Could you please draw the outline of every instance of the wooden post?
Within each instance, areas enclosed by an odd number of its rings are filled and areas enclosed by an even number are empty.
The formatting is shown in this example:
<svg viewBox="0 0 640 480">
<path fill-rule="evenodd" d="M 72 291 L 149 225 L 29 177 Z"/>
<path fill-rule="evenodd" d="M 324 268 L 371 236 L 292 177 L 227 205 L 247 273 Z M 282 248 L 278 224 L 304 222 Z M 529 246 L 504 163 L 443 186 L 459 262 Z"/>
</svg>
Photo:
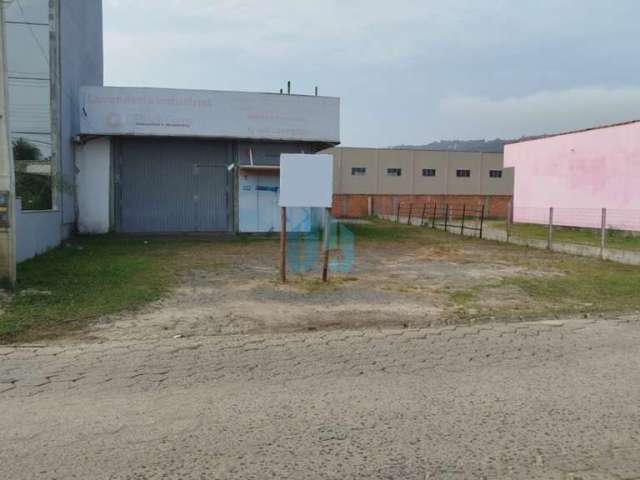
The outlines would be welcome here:
<svg viewBox="0 0 640 480">
<path fill-rule="evenodd" d="M 466 204 L 463 204 L 462 218 L 461 225 L 461 235 L 464 235 L 464 228 L 466 209 Z"/>
<path fill-rule="evenodd" d="M 605 253 L 607 246 L 607 208 L 602 208 L 601 231 L 601 236 L 600 255 L 601 259 L 605 259 Z"/>
<path fill-rule="evenodd" d="M 286 283 L 286 245 L 287 241 L 286 216 L 286 207 L 281 207 L 280 212 L 280 275 L 280 279 L 282 283 Z"/>
<path fill-rule="evenodd" d="M 482 239 L 483 237 L 483 233 L 485 214 L 485 205 L 483 202 L 481 212 L 480 225 L 479 238 Z"/>
<path fill-rule="evenodd" d="M 397 207 L 396 218 L 396 223 L 399 223 L 400 213 L 401 206 L 401 202 L 399 202 Z"/>
<path fill-rule="evenodd" d="M 373 216 L 373 198 L 374 197 L 370 196 L 368 198 L 368 216 L 371 217 Z"/>
<path fill-rule="evenodd" d="M 325 213 L 324 223 L 323 242 L 323 257 L 322 280 L 324 283 L 328 282 L 328 275 L 329 253 L 330 227 L 330 210 L 326 208 Z"/>
<path fill-rule="evenodd" d="M 407 224 L 410 225 L 411 225 L 411 221 L 413 210 L 413 203 L 411 203 L 410 206 L 408 218 Z"/>
<path fill-rule="evenodd" d="M 553 218 L 554 208 L 550 206 L 549 211 L 549 217 L 548 232 L 547 245 L 547 249 L 550 250 L 552 249 L 553 235 Z"/>
<path fill-rule="evenodd" d="M 506 223 L 506 228 L 507 242 L 509 242 L 511 237 L 512 231 L 513 208 L 512 202 L 509 202 L 508 205 Z"/>
<path fill-rule="evenodd" d="M 425 204 L 424 204 L 421 216 L 421 226 L 424 226 L 424 220 L 427 207 L 427 203 L 425 201 Z"/>
</svg>

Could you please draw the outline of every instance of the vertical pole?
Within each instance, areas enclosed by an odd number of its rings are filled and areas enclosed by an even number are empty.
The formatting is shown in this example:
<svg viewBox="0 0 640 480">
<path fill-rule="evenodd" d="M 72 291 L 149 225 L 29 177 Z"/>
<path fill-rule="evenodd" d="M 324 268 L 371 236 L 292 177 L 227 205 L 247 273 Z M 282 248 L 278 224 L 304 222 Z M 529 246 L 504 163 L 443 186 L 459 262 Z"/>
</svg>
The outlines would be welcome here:
<svg viewBox="0 0 640 480">
<path fill-rule="evenodd" d="M 13 288 L 16 282 L 16 212 L 17 204 L 15 194 L 15 171 L 13 153 L 9 131 L 9 100 L 7 80 L 7 73 L 6 36 L 4 18 L 4 8 L 5 1 L 0 7 L 0 190 L 4 194 L 3 206 L 6 223 L 5 227 L 0 234 L 0 279 L 6 281 Z"/>
<path fill-rule="evenodd" d="M 485 215 L 485 204 L 483 203 L 481 211 L 480 225 L 479 238 L 482 239 L 483 237 L 483 231 Z"/>
<path fill-rule="evenodd" d="M 436 225 L 437 207 L 437 202 L 434 202 L 433 216 L 432 219 L 432 227 L 434 230 Z"/>
<path fill-rule="evenodd" d="M 461 227 L 461 235 L 464 235 L 464 228 L 466 209 L 466 204 L 463 204 L 462 216 Z"/>
<path fill-rule="evenodd" d="M 368 199 L 368 216 L 371 217 L 373 216 L 373 200 L 372 196 L 369 196 Z"/>
<path fill-rule="evenodd" d="M 322 280 L 324 283 L 328 282 L 328 274 L 329 252 L 330 226 L 330 210 L 326 208 L 325 213 L 324 223 L 323 242 L 323 259 Z"/>
<path fill-rule="evenodd" d="M 602 208 L 601 231 L 601 244 L 600 253 L 601 259 L 605 259 L 605 253 L 607 246 L 607 208 Z"/>
<path fill-rule="evenodd" d="M 549 217 L 548 232 L 547 245 L 547 249 L 550 250 L 552 249 L 553 233 L 553 218 L 554 208 L 550 206 L 549 211 Z"/>
<path fill-rule="evenodd" d="M 287 234 L 286 227 L 286 207 L 281 207 L 280 212 L 280 275 L 280 279 L 282 283 L 286 283 L 286 238 Z"/>
<path fill-rule="evenodd" d="M 424 226 L 424 220 L 426 212 L 427 206 L 427 204 L 426 201 L 423 207 L 421 218 L 421 226 Z"/>
<path fill-rule="evenodd" d="M 507 242 L 509 242 L 511 237 L 512 231 L 513 208 L 513 203 L 509 201 L 507 210 L 506 227 Z"/>
<path fill-rule="evenodd" d="M 413 202 L 412 204 L 411 202 L 409 211 L 407 224 L 410 225 L 411 225 L 411 221 L 413 209 Z"/>
<path fill-rule="evenodd" d="M 396 223 L 399 223 L 400 214 L 401 202 L 399 202 L 397 207 L 396 218 Z"/>
<path fill-rule="evenodd" d="M 449 211 L 449 204 L 446 204 L 445 211 L 444 231 L 447 232 L 448 227 Z"/>
</svg>

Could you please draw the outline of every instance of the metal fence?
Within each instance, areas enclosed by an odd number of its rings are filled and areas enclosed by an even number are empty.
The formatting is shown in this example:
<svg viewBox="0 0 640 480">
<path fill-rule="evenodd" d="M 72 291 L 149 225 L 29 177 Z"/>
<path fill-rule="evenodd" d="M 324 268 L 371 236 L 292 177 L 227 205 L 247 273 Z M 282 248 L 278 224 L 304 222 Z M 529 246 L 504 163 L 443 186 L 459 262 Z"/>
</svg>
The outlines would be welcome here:
<svg viewBox="0 0 640 480">
<path fill-rule="evenodd" d="M 424 203 L 404 202 L 397 205 L 396 210 L 391 217 L 397 223 L 429 227 L 444 230 L 448 232 L 513 243 L 562 252 L 603 258 L 633 264 L 640 264 L 640 210 L 629 210 L 581 208 L 560 208 L 556 207 L 542 208 L 508 206 L 507 213 L 501 218 L 487 218 L 485 206 L 430 202 Z"/>
<path fill-rule="evenodd" d="M 474 234 L 482 238 L 485 219 L 485 205 L 475 206 L 473 205 L 430 202 L 420 204 L 416 203 L 399 203 L 395 215 L 395 219 L 396 223 L 405 223 L 409 225 L 429 226 L 434 229 L 437 228 L 442 229 L 448 232 L 454 232 L 463 235 L 470 234 Z"/>
<path fill-rule="evenodd" d="M 490 224 L 489 228 L 504 230 L 507 240 L 516 239 L 545 240 L 547 249 L 553 249 L 555 243 L 565 244 L 599 248 L 603 257 L 607 249 L 635 250 L 640 251 L 640 210 L 628 210 L 599 208 L 525 207 L 514 207 L 503 221 Z"/>
</svg>

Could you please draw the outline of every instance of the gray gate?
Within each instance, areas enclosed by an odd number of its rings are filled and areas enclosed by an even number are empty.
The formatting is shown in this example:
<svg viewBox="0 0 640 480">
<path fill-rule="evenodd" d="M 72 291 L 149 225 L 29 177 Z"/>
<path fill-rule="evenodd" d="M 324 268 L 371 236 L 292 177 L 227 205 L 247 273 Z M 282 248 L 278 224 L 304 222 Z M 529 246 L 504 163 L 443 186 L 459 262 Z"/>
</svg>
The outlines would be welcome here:
<svg viewBox="0 0 640 480">
<path fill-rule="evenodd" d="M 225 231 L 229 230 L 229 175 L 226 166 L 230 161 L 230 147 L 227 143 L 164 139 L 127 139 L 121 141 L 117 150 L 118 170 L 116 179 L 118 207 L 118 231 L 132 233 L 151 233 Z"/>
</svg>

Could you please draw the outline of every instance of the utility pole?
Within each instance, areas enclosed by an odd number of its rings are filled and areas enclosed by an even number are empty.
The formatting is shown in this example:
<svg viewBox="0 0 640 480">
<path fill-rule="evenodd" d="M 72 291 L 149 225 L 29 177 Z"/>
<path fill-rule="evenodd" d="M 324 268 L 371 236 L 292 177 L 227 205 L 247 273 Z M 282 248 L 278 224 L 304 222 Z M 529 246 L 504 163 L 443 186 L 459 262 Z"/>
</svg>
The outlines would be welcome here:
<svg viewBox="0 0 640 480">
<path fill-rule="evenodd" d="M 0 2 L 0 9 L 0 279 L 14 288 L 16 280 L 16 257 L 15 250 L 16 246 L 15 219 L 15 177 L 14 162 L 9 131 L 9 116 L 7 81 L 6 38 L 4 15 L 4 2 Z"/>
</svg>

